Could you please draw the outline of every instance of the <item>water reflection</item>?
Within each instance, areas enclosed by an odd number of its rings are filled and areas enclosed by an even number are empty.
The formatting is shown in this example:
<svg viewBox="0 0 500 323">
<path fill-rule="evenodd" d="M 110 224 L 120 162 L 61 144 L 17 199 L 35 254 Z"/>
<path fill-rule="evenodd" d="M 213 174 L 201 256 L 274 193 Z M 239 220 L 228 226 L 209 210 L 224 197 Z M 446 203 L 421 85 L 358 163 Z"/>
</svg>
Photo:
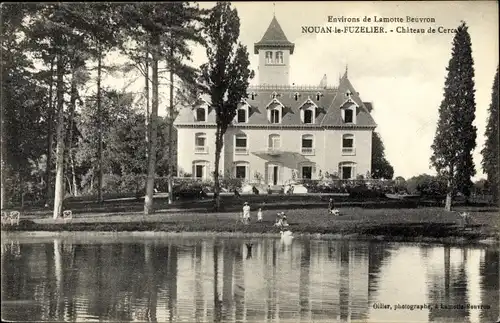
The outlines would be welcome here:
<svg viewBox="0 0 500 323">
<path fill-rule="evenodd" d="M 232 239 L 179 239 L 164 241 L 153 239 L 136 242 L 116 241 L 90 244 L 71 240 L 56 239 L 42 243 L 20 243 L 16 241 L 2 241 L 2 319 L 20 321 L 83 321 L 88 320 L 170 322 L 267 322 L 281 320 L 300 322 L 323 321 L 402 321 L 410 319 L 425 322 L 494 322 L 499 315 L 500 294 L 499 253 L 496 249 L 455 248 L 436 246 L 420 246 L 344 241 L 293 240 L 289 245 L 273 239 L 255 239 L 251 241 Z M 373 303 L 396 304 L 422 304 L 427 303 L 443 305 L 431 310 L 375 310 Z M 489 309 L 468 309 L 466 304 L 487 305 Z M 445 306 L 459 306 L 451 310 Z"/>
</svg>

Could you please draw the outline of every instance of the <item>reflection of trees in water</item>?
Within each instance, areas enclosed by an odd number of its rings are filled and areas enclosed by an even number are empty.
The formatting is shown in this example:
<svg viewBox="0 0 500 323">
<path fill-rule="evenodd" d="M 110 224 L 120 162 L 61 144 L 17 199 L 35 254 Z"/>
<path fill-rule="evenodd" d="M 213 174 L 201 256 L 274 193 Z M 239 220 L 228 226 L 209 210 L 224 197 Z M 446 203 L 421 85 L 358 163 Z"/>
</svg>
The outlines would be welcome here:
<svg viewBox="0 0 500 323">
<path fill-rule="evenodd" d="M 310 273 L 311 251 L 311 241 L 307 239 L 303 241 L 302 247 L 303 245 L 300 262 L 299 287 L 299 296 L 300 316 L 301 320 L 309 320 L 310 318 L 311 305 L 310 304 Z"/>
<path fill-rule="evenodd" d="M 194 276 L 195 281 L 194 300 L 194 315 L 196 321 L 206 321 L 206 318 L 204 316 L 204 297 L 203 282 L 204 280 L 202 270 L 202 246 L 201 241 L 195 245 L 194 250 L 195 265 L 194 268 L 195 275 Z"/>
<path fill-rule="evenodd" d="M 499 264 L 500 260 L 498 249 L 489 248 L 484 251 L 484 257 L 481 261 L 480 266 L 480 282 L 482 287 L 481 302 L 484 305 L 490 305 L 490 309 L 484 309 L 480 310 L 480 318 L 485 322 L 495 322 L 500 316 L 500 268 Z"/>
<path fill-rule="evenodd" d="M 200 321 L 213 320 L 218 323 L 224 319 L 240 321 L 264 321 L 266 316 L 270 319 L 291 316 L 290 310 L 303 321 L 310 321 L 316 317 L 349 320 L 366 320 L 370 305 L 377 301 L 376 292 L 381 269 L 390 255 L 392 247 L 384 243 L 366 243 L 343 241 L 322 242 L 296 239 L 293 246 L 300 250 L 300 266 L 282 254 L 279 242 L 273 239 L 265 239 L 254 245 L 253 257 L 245 260 L 246 247 L 243 241 L 207 242 L 207 249 L 203 248 L 199 240 L 181 248 L 174 242 L 169 244 L 150 242 L 145 243 L 80 245 L 67 243 L 38 245 L 20 245 L 22 257 L 18 258 L 8 252 L 2 253 L 2 293 L 8 297 L 19 299 L 37 298 L 40 309 L 15 315 L 22 320 L 38 321 L 52 319 L 76 320 L 84 315 L 104 320 L 125 321 L 174 321 L 178 319 L 176 303 L 191 297 L 176 291 L 191 292 L 194 297 L 193 319 Z M 437 276 L 428 276 L 430 301 L 444 303 L 467 303 L 466 257 L 456 269 L 451 266 L 449 248 L 444 253 L 445 268 Z M 481 263 L 482 304 L 491 304 L 492 309 L 480 311 L 484 322 L 492 322 L 497 318 L 499 297 L 498 250 L 486 250 Z M 179 258 L 192 260 L 194 265 L 187 275 L 191 289 L 185 289 L 177 282 Z M 454 310 L 441 313 L 433 311 L 429 321 L 440 321 L 460 318 L 468 313 Z M 33 282 L 33 276 L 41 276 L 40 280 Z M 290 271 L 293 275 L 279 278 Z M 290 304 L 300 305 L 291 310 Z M 249 284 L 245 287 L 245 275 Z"/>
</svg>

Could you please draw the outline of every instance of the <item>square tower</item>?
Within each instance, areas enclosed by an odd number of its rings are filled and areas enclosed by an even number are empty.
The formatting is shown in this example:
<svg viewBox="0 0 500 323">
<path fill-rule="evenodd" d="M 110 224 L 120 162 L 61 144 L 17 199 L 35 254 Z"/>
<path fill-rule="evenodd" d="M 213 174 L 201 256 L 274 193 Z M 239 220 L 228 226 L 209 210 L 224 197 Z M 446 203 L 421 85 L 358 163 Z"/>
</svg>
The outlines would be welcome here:
<svg viewBox="0 0 500 323">
<path fill-rule="evenodd" d="M 289 85 L 290 78 L 289 74 L 290 66 L 290 55 L 292 55 L 294 50 L 294 44 L 289 41 L 283 31 L 275 16 L 274 16 L 269 26 L 261 40 L 254 44 L 254 53 L 259 55 L 259 64 L 258 68 L 259 72 L 259 85 Z"/>
</svg>

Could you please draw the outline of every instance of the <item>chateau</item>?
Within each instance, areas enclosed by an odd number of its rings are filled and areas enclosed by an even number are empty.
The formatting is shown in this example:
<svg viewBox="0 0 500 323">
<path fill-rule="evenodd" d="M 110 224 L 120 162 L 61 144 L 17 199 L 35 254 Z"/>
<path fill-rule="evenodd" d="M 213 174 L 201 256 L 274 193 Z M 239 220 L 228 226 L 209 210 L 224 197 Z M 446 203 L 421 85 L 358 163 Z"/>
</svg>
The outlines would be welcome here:
<svg viewBox="0 0 500 323">
<path fill-rule="evenodd" d="M 347 67 L 337 86 L 329 85 L 325 74 L 317 86 L 302 86 L 290 85 L 290 56 L 294 53 L 295 45 L 289 41 L 278 22 L 275 16 L 261 40 L 254 44 L 254 54 L 259 56 L 258 77 L 259 84 L 248 88 L 247 98 L 242 100 L 238 108 L 236 117 L 224 136 L 224 144 L 220 162 L 220 173 L 267 185 L 283 185 L 293 179 L 317 179 L 326 173 L 336 174 L 343 179 L 353 179 L 360 175 L 365 176 L 371 172 L 372 133 L 377 125 L 370 114 L 372 107 L 371 103 L 363 102 L 349 81 Z M 194 178 L 209 179 L 214 171 L 215 151 L 215 111 L 205 99 L 200 105 L 181 109 L 174 123 L 178 132 L 178 176 L 189 174 Z"/>
</svg>

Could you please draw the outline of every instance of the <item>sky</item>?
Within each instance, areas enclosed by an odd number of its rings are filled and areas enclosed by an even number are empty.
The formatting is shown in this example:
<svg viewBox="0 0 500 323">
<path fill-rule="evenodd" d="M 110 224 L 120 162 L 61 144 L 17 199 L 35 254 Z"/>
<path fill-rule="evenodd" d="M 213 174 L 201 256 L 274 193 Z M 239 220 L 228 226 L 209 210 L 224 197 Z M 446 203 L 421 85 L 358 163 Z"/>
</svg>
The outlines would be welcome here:
<svg viewBox="0 0 500 323">
<path fill-rule="evenodd" d="M 368 34 L 302 33 L 302 26 L 328 26 L 342 28 L 346 26 L 377 26 L 392 30 L 399 26 L 417 28 L 436 28 L 456 29 L 462 20 L 466 22 L 471 39 L 475 71 L 476 107 L 477 146 L 473 155 L 477 173 L 475 180 L 485 177 L 480 166 L 482 158 L 480 152 L 484 144 L 484 135 L 494 76 L 499 60 L 498 1 L 455 1 L 363 2 L 233 2 L 240 18 L 240 40 L 249 50 L 251 67 L 257 74 L 251 83 L 258 82 L 258 56 L 253 54 L 253 44 L 260 40 L 275 15 L 289 41 L 295 43 L 295 51 L 291 57 L 290 82 L 303 85 L 318 85 L 325 73 L 329 84 L 337 86 L 339 76 L 348 67 L 349 79 L 363 101 L 373 102 L 374 110 L 372 114 L 385 146 L 386 157 L 396 170 L 394 176 L 412 177 L 423 173 L 436 174 L 430 167 L 431 147 L 435 133 L 439 106 L 442 100 L 446 69 L 451 56 L 453 33 L 432 33 L 416 34 L 391 32 L 380 34 Z M 127 75 L 124 79 L 112 78 L 105 79 L 108 85 L 122 87 L 126 84 L 137 91 L 142 91 L 143 83 L 139 77 Z M 193 65 L 199 66 L 206 61 L 204 49 L 196 46 L 193 50 Z M 389 18 L 401 17 L 406 21 L 402 23 L 373 23 L 373 16 Z M 406 23 L 407 16 L 418 18 L 433 18 L 435 22 Z M 329 16 L 336 18 L 360 18 L 361 22 L 329 22 Z M 168 92 L 168 87 L 162 87 L 159 91 L 163 98 Z M 199 7 L 210 8 L 214 3 L 204 2 Z M 362 22 L 365 16 L 372 18 L 372 22 Z M 122 59 L 113 55 L 114 62 Z M 165 109 L 160 109 L 160 115 L 165 114 Z"/>
</svg>

